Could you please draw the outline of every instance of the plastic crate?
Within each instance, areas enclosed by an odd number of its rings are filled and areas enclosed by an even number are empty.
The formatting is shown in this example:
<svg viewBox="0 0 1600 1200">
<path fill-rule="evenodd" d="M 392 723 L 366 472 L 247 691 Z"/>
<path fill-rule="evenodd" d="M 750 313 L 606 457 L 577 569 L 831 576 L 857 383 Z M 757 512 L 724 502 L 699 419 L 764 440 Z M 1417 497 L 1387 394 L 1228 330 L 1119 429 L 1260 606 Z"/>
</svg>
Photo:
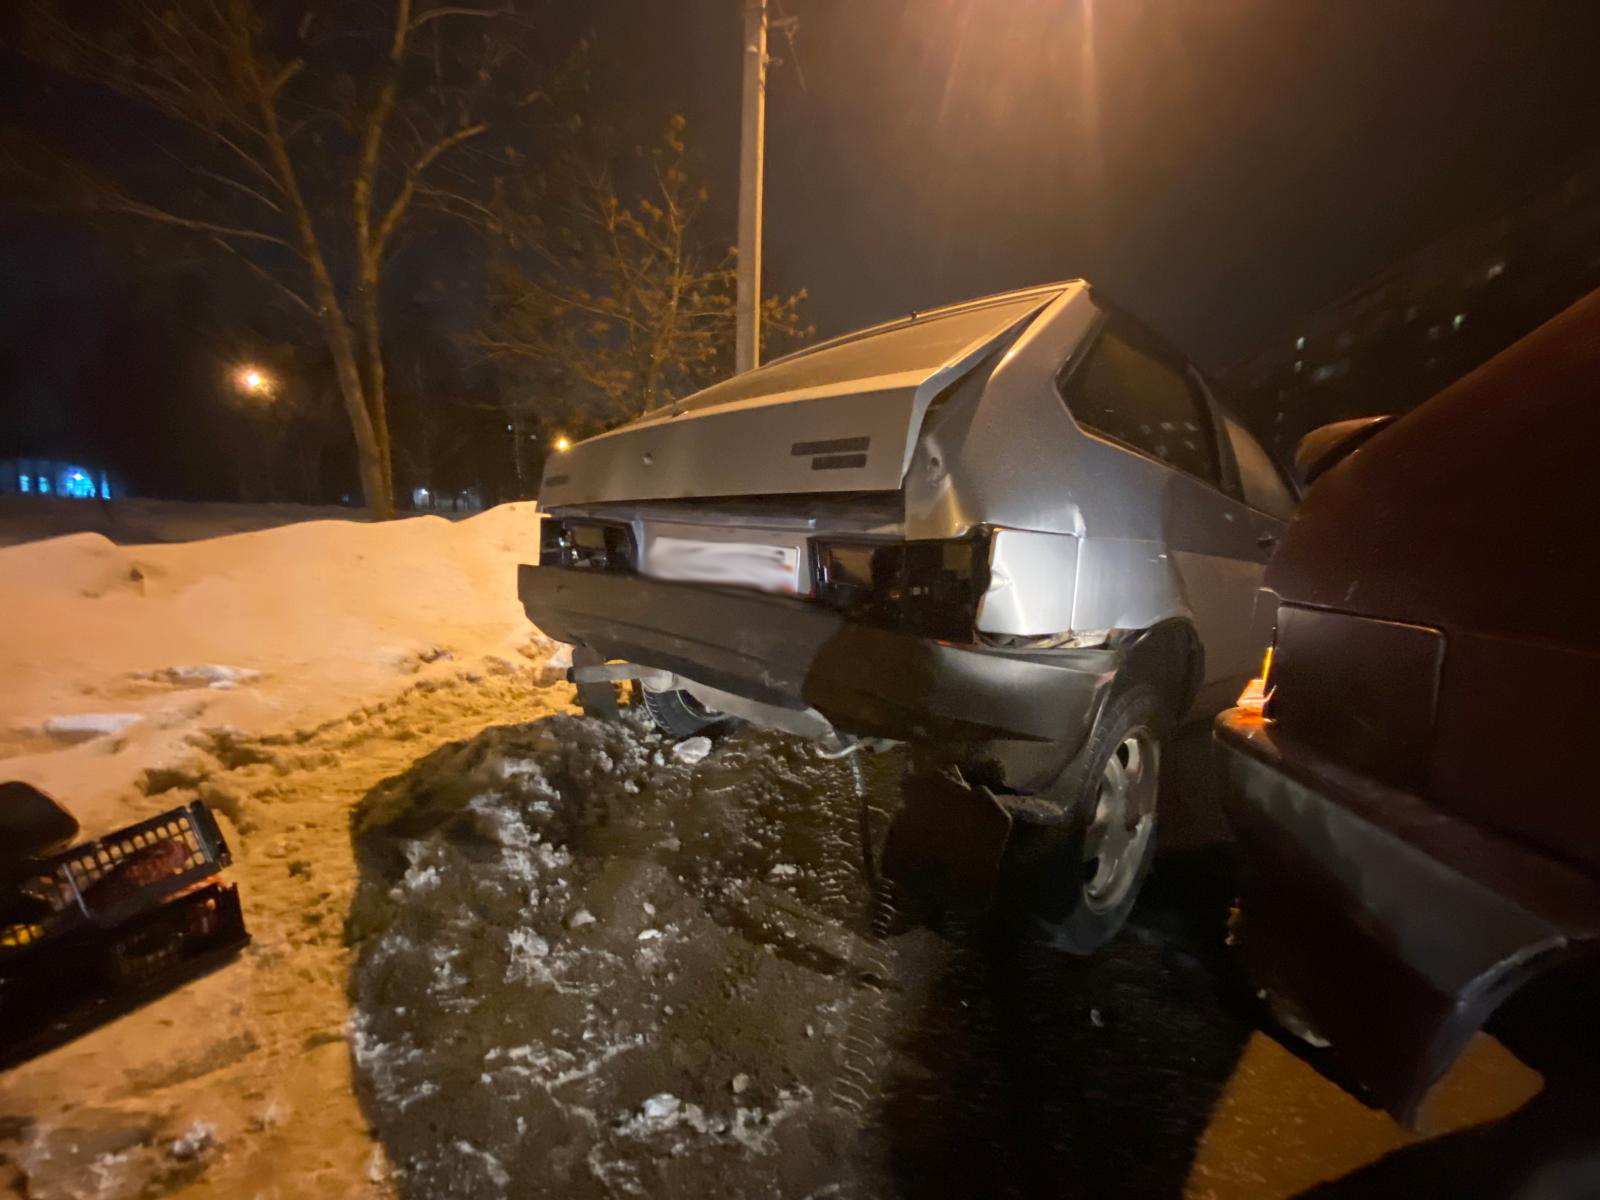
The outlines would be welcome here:
<svg viewBox="0 0 1600 1200">
<path fill-rule="evenodd" d="M 207 807 L 198 801 L 25 866 L 0 887 L 0 1053 L 0 1070 L 28 1059 L 124 1013 L 229 960 L 248 943 L 236 888 L 217 878 L 232 857 Z"/>
<path fill-rule="evenodd" d="M 0 960 L 87 925 L 116 926 L 136 912 L 214 876 L 231 862 L 231 855 L 211 813 L 198 800 L 31 864 L 8 890 L 19 902 L 37 910 L 0 925 Z"/>
</svg>

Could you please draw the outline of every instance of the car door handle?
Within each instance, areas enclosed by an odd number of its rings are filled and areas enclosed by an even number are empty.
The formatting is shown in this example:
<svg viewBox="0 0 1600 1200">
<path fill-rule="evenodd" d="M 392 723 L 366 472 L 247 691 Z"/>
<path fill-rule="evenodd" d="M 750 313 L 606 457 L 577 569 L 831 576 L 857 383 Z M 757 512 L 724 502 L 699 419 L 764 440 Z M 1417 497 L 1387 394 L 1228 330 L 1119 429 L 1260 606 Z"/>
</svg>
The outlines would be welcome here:
<svg viewBox="0 0 1600 1200">
<path fill-rule="evenodd" d="M 1271 533 L 1263 533 L 1256 538 L 1256 543 L 1260 548 L 1269 549 L 1274 548 L 1278 540 L 1278 535 Z"/>
</svg>

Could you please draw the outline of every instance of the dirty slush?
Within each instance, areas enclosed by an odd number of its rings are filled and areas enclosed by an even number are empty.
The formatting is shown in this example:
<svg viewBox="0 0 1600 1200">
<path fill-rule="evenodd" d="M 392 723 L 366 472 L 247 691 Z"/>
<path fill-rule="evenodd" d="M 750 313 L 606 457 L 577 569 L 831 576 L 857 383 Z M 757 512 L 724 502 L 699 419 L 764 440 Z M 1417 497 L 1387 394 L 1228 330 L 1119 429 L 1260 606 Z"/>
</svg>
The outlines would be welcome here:
<svg viewBox="0 0 1600 1200">
<path fill-rule="evenodd" d="M 882 1197 L 1056 1195 L 1069 1175 L 1130 1194 L 1171 1193 L 1180 1186 L 1218 1088 L 1235 1061 L 1245 1031 L 1219 1007 L 1215 973 L 1178 946 L 1219 942 L 1218 933 L 1136 928 L 1114 954 L 1081 960 L 947 922 L 939 933 L 904 917 L 863 866 L 862 824 L 877 843 L 898 801 L 904 760 L 896 753 L 827 761 L 806 741 L 751 730 L 675 743 L 629 716 L 615 724 L 558 714 L 447 745 L 372 790 L 352 818 L 359 879 L 348 930 L 355 947 L 349 1036 L 360 1098 L 400 1196 Z"/>
<path fill-rule="evenodd" d="M 745 732 L 712 749 L 704 738 L 676 744 L 633 723 L 603 724 L 564 715 L 446 746 L 373 791 L 354 818 L 361 881 L 350 923 L 357 949 L 352 1041 L 360 1089 L 402 1195 L 415 1196 L 520 1194 L 698 1196 L 892 1191 L 871 1165 L 885 1161 L 872 1130 L 900 1009 L 917 1005 L 914 987 L 888 985 L 899 949 L 871 932 L 872 899 L 856 834 L 863 802 L 892 791 L 899 761 L 827 762 L 793 740 Z"/>
</svg>

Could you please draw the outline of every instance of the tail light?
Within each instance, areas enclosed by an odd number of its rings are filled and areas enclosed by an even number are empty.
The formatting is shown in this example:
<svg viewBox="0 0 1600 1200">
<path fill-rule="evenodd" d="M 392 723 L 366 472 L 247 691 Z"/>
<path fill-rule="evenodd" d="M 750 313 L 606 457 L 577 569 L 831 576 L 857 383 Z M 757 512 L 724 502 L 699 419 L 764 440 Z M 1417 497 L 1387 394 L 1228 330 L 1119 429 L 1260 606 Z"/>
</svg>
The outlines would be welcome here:
<svg viewBox="0 0 1600 1200">
<path fill-rule="evenodd" d="M 559 519 L 546 517 L 541 526 L 541 565 L 616 572 L 630 572 L 636 570 L 637 561 L 631 529 L 625 524 L 575 519 Z"/>
<path fill-rule="evenodd" d="M 863 622 L 948 641 L 971 642 L 978 604 L 988 586 L 990 535 L 986 532 L 960 539 L 895 542 L 816 540 L 812 542 L 816 600 Z"/>
</svg>

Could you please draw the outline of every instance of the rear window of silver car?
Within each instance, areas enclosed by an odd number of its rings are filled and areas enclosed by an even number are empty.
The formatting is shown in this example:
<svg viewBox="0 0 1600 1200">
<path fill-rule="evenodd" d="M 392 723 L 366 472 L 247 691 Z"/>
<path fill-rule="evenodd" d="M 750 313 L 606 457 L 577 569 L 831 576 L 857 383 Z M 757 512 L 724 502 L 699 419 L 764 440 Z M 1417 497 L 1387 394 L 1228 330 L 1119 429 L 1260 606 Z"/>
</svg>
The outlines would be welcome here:
<svg viewBox="0 0 1600 1200">
<path fill-rule="evenodd" d="M 801 352 L 703 390 L 679 404 L 680 410 L 707 407 L 754 397 L 884 375 L 936 369 L 973 344 L 994 336 L 1055 297 L 1035 294 L 940 315 L 932 315 L 812 351 Z"/>
</svg>

